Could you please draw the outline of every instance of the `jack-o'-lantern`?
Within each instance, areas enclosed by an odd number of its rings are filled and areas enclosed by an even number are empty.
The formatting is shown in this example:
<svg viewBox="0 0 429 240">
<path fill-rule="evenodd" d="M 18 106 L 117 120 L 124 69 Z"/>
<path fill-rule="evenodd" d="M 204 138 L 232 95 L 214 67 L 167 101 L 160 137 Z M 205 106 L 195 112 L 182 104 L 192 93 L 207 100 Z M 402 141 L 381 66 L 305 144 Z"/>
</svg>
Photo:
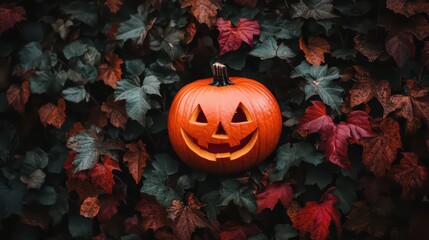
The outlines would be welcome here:
<svg viewBox="0 0 429 240">
<path fill-rule="evenodd" d="M 215 62 L 213 66 L 214 77 L 195 81 L 185 86 L 178 92 L 173 100 L 168 119 L 168 130 L 171 143 L 179 157 L 190 166 L 209 173 L 226 174 L 242 171 L 258 164 L 271 154 L 278 142 L 282 127 L 282 121 L 280 109 L 274 97 L 266 87 L 257 81 L 246 78 L 236 77 L 228 77 L 226 66 Z"/>
</svg>

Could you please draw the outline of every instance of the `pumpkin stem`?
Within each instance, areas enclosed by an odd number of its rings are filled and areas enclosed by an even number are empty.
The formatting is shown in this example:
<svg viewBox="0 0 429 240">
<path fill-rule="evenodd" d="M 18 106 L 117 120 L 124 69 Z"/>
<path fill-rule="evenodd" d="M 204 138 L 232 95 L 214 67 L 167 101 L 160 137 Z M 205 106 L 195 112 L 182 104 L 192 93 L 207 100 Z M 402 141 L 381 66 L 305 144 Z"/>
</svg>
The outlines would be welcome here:
<svg viewBox="0 0 429 240">
<path fill-rule="evenodd" d="M 233 85 L 234 83 L 229 80 L 228 71 L 227 67 L 223 64 L 217 62 L 212 65 L 213 76 L 213 80 L 210 84 L 210 85 L 215 86 L 222 86 Z"/>
</svg>

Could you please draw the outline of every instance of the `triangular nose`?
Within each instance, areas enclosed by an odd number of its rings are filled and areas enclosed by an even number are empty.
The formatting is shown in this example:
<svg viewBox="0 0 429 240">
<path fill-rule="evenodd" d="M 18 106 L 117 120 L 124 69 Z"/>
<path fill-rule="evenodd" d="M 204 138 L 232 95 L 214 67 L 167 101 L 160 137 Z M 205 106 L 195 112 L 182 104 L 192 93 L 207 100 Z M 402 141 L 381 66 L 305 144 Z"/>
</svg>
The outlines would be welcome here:
<svg viewBox="0 0 429 240">
<path fill-rule="evenodd" d="M 223 127 L 221 123 L 219 123 L 218 127 L 215 133 L 217 135 L 226 135 L 226 132 Z"/>
</svg>

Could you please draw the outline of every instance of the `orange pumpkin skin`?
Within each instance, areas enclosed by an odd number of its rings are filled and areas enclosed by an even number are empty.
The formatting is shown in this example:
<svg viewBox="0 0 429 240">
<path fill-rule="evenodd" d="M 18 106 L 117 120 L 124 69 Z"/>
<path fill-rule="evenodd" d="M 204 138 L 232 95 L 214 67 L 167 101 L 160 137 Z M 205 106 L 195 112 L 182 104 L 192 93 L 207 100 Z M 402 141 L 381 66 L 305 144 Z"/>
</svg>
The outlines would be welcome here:
<svg viewBox="0 0 429 240">
<path fill-rule="evenodd" d="M 258 164 L 271 154 L 278 142 L 282 128 L 282 121 L 281 112 L 276 100 L 269 90 L 259 82 L 247 78 L 231 77 L 230 79 L 235 85 L 219 86 L 211 86 L 212 78 L 198 80 L 183 87 L 175 96 L 168 117 L 168 132 L 171 143 L 178 156 L 187 164 L 202 171 L 217 174 L 228 174 L 242 171 Z"/>
</svg>

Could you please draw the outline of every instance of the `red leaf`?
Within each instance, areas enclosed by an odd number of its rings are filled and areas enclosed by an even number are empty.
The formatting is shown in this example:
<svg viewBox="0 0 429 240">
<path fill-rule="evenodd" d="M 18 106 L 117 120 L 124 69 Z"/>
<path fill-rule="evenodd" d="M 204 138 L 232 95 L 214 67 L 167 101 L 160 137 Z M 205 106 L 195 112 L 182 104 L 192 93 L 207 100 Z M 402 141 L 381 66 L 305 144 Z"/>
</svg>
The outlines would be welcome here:
<svg viewBox="0 0 429 240">
<path fill-rule="evenodd" d="M 114 96 L 110 95 L 105 102 L 104 101 L 101 107 L 101 111 L 107 113 L 107 117 L 110 119 L 110 123 L 114 126 L 118 128 L 121 128 L 125 130 L 127 119 L 128 117 L 126 111 L 125 104 L 125 100 L 123 100 L 115 101 Z"/>
<path fill-rule="evenodd" d="M 362 161 L 369 171 L 373 173 L 376 176 L 384 176 L 389 169 L 391 164 L 396 158 L 398 148 L 402 148 L 401 136 L 400 135 L 398 122 L 397 122 L 391 118 L 385 118 L 380 125 L 380 132 L 373 138 L 367 138 L 362 140 L 363 152 Z"/>
<path fill-rule="evenodd" d="M 107 121 L 107 113 L 103 111 L 102 110 L 100 106 L 94 106 L 96 105 L 92 106 L 89 112 L 89 115 L 87 119 L 87 123 L 91 124 L 89 125 L 94 125 L 100 128 L 100 129 L 106 126 L 108 122 Z"/>
<path fill-rule="evenodd" d="M 422 187 L 424 183 L 427 179 L 427 171 L 425 167 L 419 164 L 419 159 L 416 153 L 409 152 L 402 152 L 403 157 L 401 160 L 399 165 L 392 167 L 392 170 L 391 170 L 394 180 L 401 185 L 402 189 L 402 198 L 415 198 L 415 190 L 416 190 Z"/>
<path fill-rule="evenodd" d="M 354 37 L 355 49 L 364 56 L 367 57 L 369 62 L 373 62 L 374 61 L 382 56 L 384 52 L 383 47 L 375 43 L 369 42 L 366 36 L 361 34 L 358 34 Z"/>
<path fill-rule="evenodd" d="M 429 14 L 429 3 L 425 0 L 416 0 L 412 1 L 406 0 L 387 0 L 386 3 L 386 7 L 396 13 L 405 15 L 405 16 L 409 17 L 417 13 L 424 13 Z"/>
<path fill-rule="evenodd" d="M 210 29 L 213 25 L 217 14 L 218 9 L 222 6 L 220 6 L 220 1 L 218 0 L 183 0 L 185 1 L 181 1 L 181 6 L 182 8 L 191 7 L 191 11 L 192 15 L 196 18 L 199 23 L 205 23 Z"/>
<path fill-rule="evenodd" d="M 308 62 L 313 65 L 320 66 L 322 62 L 323 63 L 325 62 L 324 55 L 325 53 L 329 53 L 330 51 L 330 46 L 327 40 L 320 37 L 314 36 L 310 36 L 308 40 L 308 44 L 306 45 L 304 41 L 302 35 L 299 40 L 299 45 L 301 50 L 305 53 L 305 57 L 307 61 Z"/>
<path fill-rule="evenodd" d="M 389 32 L 387 39 L 385 44 L 387 53 L 392 56 L 398 66 L 402 68 L 409 59 L 415 55 L 415 47 L 412 34 L 408 32 Z"/>
<path fill-rule="evenodd" d="M 105 3 L 104 3 L 109 9 L 112 13 L 117 13 L 122 5 L 123 4 L 123 0 L 105 0 Z"/>
<path fill-rule="evenodd" d="M 194 22 L 189 22 L 186 27 L 185 34 L 185 39 L 184 41 L 186 45 L 187 45 L 193 41 L 191 40 L 193 40 L 197 30 Z"/>
<path fill-rule="evenodd" d="M 126 148 L 129 150 L 124 154 L 123 158 L 124 162 L 128 162 L 128 168 L 134 179 L 136 183 L 138 183 L 142 177 L 143 171 L 146 165 L 146 162 L 149 156 L 147 152 L 146 151 L 145 144 L 140 140 L 136 143 L 134 143 L 126 144 Z"/>
<path fill-rule="evenodd" d="M 17 23 L 23 20 L 25 20 L 25 16 L 26 12 L 24 8 L 22 6 L 18 6 L 14 3 L 3 3 L 5 4 L 0 4 L 0 35 L 5 31 L 11 28 Z"/>
<path fill-rule="evenodd" d="M 141 213 L 142 218 L 141 227 L 146 231 L 150 229 L 155 231 L 160 228 L 169 225 L 170 221 L 167 217 L 167 213 L 161 205 L 159 205 L 155 198 L 151 196 L 145 194 L 137 204 L 134 208 Z"/>
<path fill-rule="evenodd" d="M 25 109 L 25 106 L 27 102 L 30 95 L 30 92 L 29 85 L 28 81 L 24 81 L 19 88 L 17 85 L 10 85 L 9 89 L 7 91 L 7 100 L 10 105 L 12 105 L 13 108 L 20 113 L 23 113 Z"/>
<path fill-rule="evenodd" d="M 85 216 L 83 217 L 91 218 L 95 217 L 98 213 L 100 208 L 99 203 L 99 201 L 97 197 L 87 197 L 82 203 L 80 207 L 80 215 Z"/>
<path fill-rule="evenodd" d="M 66 116 L 65 112 L 66 104 L 64 99 L 60 98 L 58 101 L 58 106 L 53 105 L 55 104 L 50 103 L 43 105 L 38 111 L 41 123 L 45 126 L 48 125 L 48 124 L 60 129 L 65 120 Z"/>
<path fill-rule="evenodd" d="M 326 109 L 325 104 L 319 101 L 312 101 L 313 105 L 307 108 L 304 115 L 300 119 L 299 117 L 299 122 L 297 128 L 299 130 L 303 131 L 307 131 L 311 133 L 319 132 L 321 129 L 334 125 L 334 123 L 332 119 L 329 115 L 326 114 Z"/>
<path fill-rule="evenodd" d="M 108 53 L 110 54 L 106 54 L 105 58 L 107 62 L 107 63 L 100 64 L 98 67 L 98 75 L 97 80 L 103 80 L 105 84 L 114 88 L 115 88 L 117 83 L 121 78 L 122 74 L 122 70 L 120 66 L 123 62 L 123 60 L 119 58 L 119 56 L 113 53 Z"/>
<path fill-rule="evenodd" d="M 226 222 L 226 223 L 221 226 L 220 239 L 223 240 L 245 240 L 254 235 L 258 234 L 262 232 L 256 225 L 252 224 L 245 224 L 241 225 L 235 222 L 229 221 Z"/>
<path fill-rule="evenodd" d="M 112 172 L 114 170 L 120 170 L 118 163 L 107 156 L 103 157 L 105 159 L 103 164 L 97 163 L 89 170 L 89 175 L 92 183 L 99 187 L 108 193 L 112 193 L 112 189 L 114 184 L 114 180 L 113 178 L 114 176 Z"/>
<path fill-rule="evenodd" d="M 233 27 L 232 23 L 228 20 L 224 20 L 223 18 L 218 18 L 216 22 L 217 27 L 220 33 L 218 37 L 219 47 L 220 45 L 220 56 L 230 51 L 233 51 L 239 49 L 243 41 L 249 45 L 253 47 L 253 35 L 260 35 L 260 30 L 258 22 L 250 19 L 240 18 L 239 22 L 237 27 Z"/>
<path fill-rule="evenodd" d="M 299 211 L 293 224 L 294 228 L 300 231 L 301 238 L 305 238 L 305 234 L 309 233 L 311 240 L 324 240 L 328 238 L 329 234 L 329 227 L 332 220 L 337 228 L 337 232 L 340 238 L 341 234 L 341 214 L 333 205 L 338 201 L 334 194 L 329 193 L 335 188 L 330 188 L 327 192 L 322 195 L 320 202 L 306 202 L 305 206 Z"/>
<path fill-rule="evenodd" d="M 322 129 L 320 137 L 321 142 L 319 146 L 322 151 L 323 149 L 325 157 L 328 161 L 339 166 L 344 169 L 351 170 L 351 164 L 348 158 L 347 151 L 348 153 L 348 141 L 351 136 L 350 130 L 349 126 L 345 123 L 341 123 L 339 124 L 330 126 Z"/>
<path fill-rule="evenodd" d="M 105 196 L 104 197 L 103 195 L 99 197 L 99 203 L 100 209 L 97 217 L 100 222 L 106 222 L 110 220 L 118 211 L 119 200 L 112 196 L 111 195 Z"/>
<path fill-rule="evenodd" d="M 144 231 L 141 229 L 139 217 L 136 215 L 132 216 L 134 217 L 130 217 L 126 219 L 125 218 L 124 225 L 124 230 L 126 234 L 139 234 Z"/>
<path fill-rule="evenodd" d="M 268 208 L 272 211 L 279 200 L 286 209 L 288 207 L 293 198 L 293 190 L 290 185 L 294 183 L 293 181 L 284 181 L 280 182 L 275 182 L 268 186 L 263 192 L 256 194 L 258 208 L 256 213 L 260 213 L 263 209 Z"/>
</svg>

